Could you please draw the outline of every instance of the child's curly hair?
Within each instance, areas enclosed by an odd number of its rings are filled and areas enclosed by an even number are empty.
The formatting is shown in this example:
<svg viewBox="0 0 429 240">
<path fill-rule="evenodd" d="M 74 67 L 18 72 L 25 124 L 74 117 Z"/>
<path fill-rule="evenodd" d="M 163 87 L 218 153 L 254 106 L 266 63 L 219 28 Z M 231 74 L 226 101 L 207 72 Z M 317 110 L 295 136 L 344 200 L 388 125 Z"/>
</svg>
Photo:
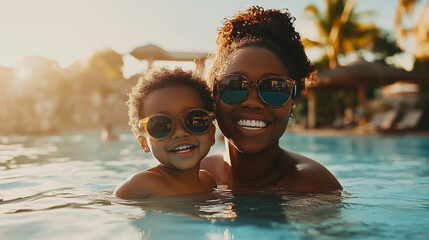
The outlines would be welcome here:
<svg viewBox="0 0 429 240">
<path fill-rule="evenodd" d="M 265 48 L 271 51 L 279 57 L 290 73 L 290 77 L 296 80 L 297 86 L 297 92 L 300 93 L 305 87 L 304 83 L 305 79 L 310 76 L 314 69 L 307 57 L 303 47 L 299 33 L 296 32 L 293 25 L 295 18 L 291 16 L 288 10 L 283 10 L 274 9 L 264 10 L 262 7 L 254 6 L 243 12 L 240 12 L 231 19 L 225 19 L 223 26 L 219 30 L 217 41 L 218 48 L 209 75 L 209 82 L 211 87 L 213 79 L 217 75 L 224 74 L 233 53 L 242 48 L 252 46 Z"/>
<path fill-rule="evenodd" d="M 143 73 L 136 84 L 128 95 L 128 100 L 126 104 L 128 107 L 129 124 L 134 135 L 137 136 L 141 135 L 141 129 L 138 128 L 138 121 L 147 116 L 143 116 L 143 104 L 147 95 L 154 90 L 163 88 L 169 86 L 187 86 L 196 90 L 200 95 L 204 108 L 208 111 L 213 111 L 213 101 L 211 92 L 205 81 L 202 80 L 191 71 L 184 71 L 180 68 L 176 68 L 173 70 L 162 68 L 159 70 L 153 70 Z"/>
</svg>

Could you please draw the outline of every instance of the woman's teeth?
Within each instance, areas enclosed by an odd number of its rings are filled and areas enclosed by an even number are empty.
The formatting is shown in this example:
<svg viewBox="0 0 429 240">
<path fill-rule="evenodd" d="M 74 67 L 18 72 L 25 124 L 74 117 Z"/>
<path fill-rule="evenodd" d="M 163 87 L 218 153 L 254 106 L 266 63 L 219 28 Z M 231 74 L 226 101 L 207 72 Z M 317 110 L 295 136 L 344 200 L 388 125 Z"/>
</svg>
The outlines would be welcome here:
<svg viewBox="0 0 429 240">
<path fill-rule="evenodd" d="M 193 148 L 195 147 L 192 145 L 181 145 L 183 146 L 179 146 L 172 149 L 171 152 L 180 153 L 184 153 L 189 151 Z"/>
<path fill-rule="evenodd" d="M 258 130 L 266 127 L 267 125 L 267 123 L 263 121 L 259 120 L 244 120 L 242 119 L 237 121 L 237 125 L 248 130 Z"/>
</svg>

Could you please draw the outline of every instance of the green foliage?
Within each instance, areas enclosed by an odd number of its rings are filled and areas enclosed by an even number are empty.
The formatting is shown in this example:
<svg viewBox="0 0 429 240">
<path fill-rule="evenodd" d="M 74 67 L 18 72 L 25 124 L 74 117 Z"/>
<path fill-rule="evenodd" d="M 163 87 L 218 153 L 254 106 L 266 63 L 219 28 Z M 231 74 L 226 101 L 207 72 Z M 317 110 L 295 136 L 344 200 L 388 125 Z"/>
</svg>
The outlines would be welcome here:
<svg viewBox="0 0 429 240">
<path fill-rule="evenodd" d="M 125 103 L 126 95 L 130 88 L 123 78 L 121 69 L 123 65 L 122 56 L 112 50 L 107 49 L 96 53 L 88 59 L 88 64 L 76 63 L 65 69 L 61 68 L 56 61 L 42 57 L 28 57 L 15 71 L 18 76 L 12 76 L 5 80 L 11 83 L 8 90 L 13 93 L 3 97 L 2 102 L 4 102 L 0 111 L 0 133 L 14 133 L 31 134 L 52 132 L 75 129 L 84 129 L 103 125 L 107 118 L 112 123 L 126 123 L 127 116 Z"/>
<path fill-rule="evenodd" d="M 331 67 L 336 65 L 337 55 L 352 52 L 358 49 L 365 49 L 369 48 L 379 32 L 378 28 L 371 22 L 364 22 L 363 19 L 374 14 L 370 11 L 360 12 L 356 12 L 353 5 L 350 12 L 347 12 L 346 5 L 352 3 L 345 0 L 326 0 L 326 12 L 322 14 L 315 5 L 308 5 L 305 11 L 309 19 L 313 20 L 320 34 L 318 39 L 303 39 L 304 46 L 307 48 L 318 47 L 324 49 L 329 57 L 330 65 Z M 333 33 L 338 32 L 338 35 Z"/>
<path fill-rule="evenodd" d="M 386 57 L 392 56 L 398 53 L 401 53 L 402 51 L 397 44 L 395 39 L 389 33 L 384 31 L 380 31 L 376 36 L 375 34 L 373 41 L 372 46 L 370 49 L 373 53 L 375 57 L 375 61 L 381 62 L 385 62 Z"/>
<path fill-rule="evenodd" d="M 354 109 L 357 105 L 357 94 L 355 89 L 318 89 L 316 96 L 317 107 L 316 109 L 317 127 L 332 127 L 332 124 L 338 115 L 342 115 L 343 117 L 346 108 L 350 107 Z M 294 111 L 294 116 L 293 118 L 294 122 L 299 124 L 307 121 L 308 109 L 308 99 L 306 96 L 302 96 L 300 100 L 296 104 Z"/>
<path fill-rule="evenodd" d="M 329 59 L 327 55 L 323 55 L 320 59 L 314 62 L 313 63 L 315 67 L 315 68 L 317 71 L 321 71 L 327 69 L 329 69 Z"/>
<path fill-rule="evenodd" d="M 317 118 L 316 116 L 317 121 L 316 126 L 330 126 L 334 120 L 336 115 L 335 112 L 335 108 L 334 104 L 332 104 L 333 99 L 332 96 L 333 90 L 319 90 L 316 95 L 316 99 L 317 105 L 316 112 Z"/>
<path fill-rule="evenodd" d="M 308 98 L 304 96 L 301 96 L 299 100 L 296 104 L 294 110 L 294 115 L 293 120 L 297 123 L 301 123 L 306 121 L 307 120 L 308 110 Z"/>
<path fill-rule="evenodd" d="M 317 106 L 316 111 L 317 117 L 317 121 L 316 125 L 320 127 L 331 127 L 334 121 L 337 116 L 344 116 L 345 109 L 348 107 L 355 108 L 357 105 L 357 94 L 355 89 L 319 89 L 316 96 Z"/>
<path fill-rule="evenodd" d="M 422 129 L 429 130 L 429 89 L 425 89 L 420 92 L 419 101 L 417 104 L 417 108 L 423 110 L 423 115 L 419 123 L 419 125 L 418 127 Z"/>
<path fill-rule="evenodd" d="M 88 63 L 87 70 L 92 71 L 96 73 L 101 75 L 104 79 L 109 80 L 118 80 L 123 79 L 122 72 L 122 68 L 124 64 L 122 59 L 122 55 L 121 55 L 114 51 L 110 49 L 106 49 L 96 53 L 88 59 Z"/>
<path fill-rule="evenodd" d="M 429 58 L 416 58 L 414 64 L 413 71 L 419 72 L 422 73 L 429 73 Z"/>
</svg>

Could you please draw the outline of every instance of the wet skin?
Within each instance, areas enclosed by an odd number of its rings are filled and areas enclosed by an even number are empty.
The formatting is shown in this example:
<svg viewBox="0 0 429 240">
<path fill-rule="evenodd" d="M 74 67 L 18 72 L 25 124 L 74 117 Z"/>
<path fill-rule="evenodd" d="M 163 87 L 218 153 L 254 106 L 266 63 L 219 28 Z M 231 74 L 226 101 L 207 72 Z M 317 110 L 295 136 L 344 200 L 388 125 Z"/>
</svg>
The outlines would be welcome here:
<svg viewBox="0 0 429 240">
<path fill-rule="evenodd" d="M 176 116 L 175 121 L 175 126 L 169 136 L 160 140 L 153 139 L 145 134 L 139 137 L 139 139 L 142 149 L 149 148 L 154 158 L 159 161 L 159 165 L 155 167 L 135 174 L 115 190 L 115 195 L 122 198 L 129 199 L 134 199 L 152 197 L 158 197 L 201 192 L 210 192 L 216 185 L 212 176 L 207 172 L 200 169 L 200 160 L 205 157 L 214 143 L 214 135 L 215 129 L 213 125 L 209 131 L 203 134 L 196 134 L 187 132 L 183 126 L 181 118 Z M 147 95 L 144 101 L 143 108 L 143 116 L 145 117 L 160 113 L 167 113 L 177 115 L 185 113 L 188 109 L 203 108 L 203 104 L 200 95 L 195 89 L 185 86 L 168 86 L 163 88 L 154 90 Z"/>
<path fill-rule="evenodd" d="M 210 156 L 203 160 L 202 167 L 212 173 L 219 184 L 225 184 L 240 188 L 245 187 L 275 187 L 293 191 L 329 191 L 343 189 L 335 178 L 325 167 L 310 159 L 279 147 L 279 139 L 286 130 L 290 114 L 292 110 L 293 100 L 281 107 L 276 108 L 265 105 L 257 94 L 254 87 L 250 94 L 243 102 L 235 104 L 227 104 L 220 99 L 216 97 L 217 119 L 220 128 L 226 139 L 227 153 L 223 156 Z M 235 53 L 224 74 L 240 74 L 252 81 L 257 82 L 268 76 L 289 76 L 287 69 L 276 55 L 267 49 L 255 47 L 248 47 L 239 50 Z"/>
</svg>

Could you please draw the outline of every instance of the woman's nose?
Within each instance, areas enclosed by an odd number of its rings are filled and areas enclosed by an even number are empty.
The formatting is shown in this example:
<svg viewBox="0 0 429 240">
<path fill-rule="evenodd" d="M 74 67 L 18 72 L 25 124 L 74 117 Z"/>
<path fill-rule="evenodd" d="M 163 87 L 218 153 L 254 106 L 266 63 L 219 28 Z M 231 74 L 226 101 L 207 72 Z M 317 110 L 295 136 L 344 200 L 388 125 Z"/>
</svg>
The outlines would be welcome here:
<svg viewBox="0 0 429 240">
<path fill-rule="evenodd" d="M 264 103 L 262 101 L 257 93 L 257 88 L 256 86 L 252 86 L 251 90 L 248 96 L 241 102 L 241 106 L 253 109 L 261 109 L 265 107 Z"/>
</svg>

